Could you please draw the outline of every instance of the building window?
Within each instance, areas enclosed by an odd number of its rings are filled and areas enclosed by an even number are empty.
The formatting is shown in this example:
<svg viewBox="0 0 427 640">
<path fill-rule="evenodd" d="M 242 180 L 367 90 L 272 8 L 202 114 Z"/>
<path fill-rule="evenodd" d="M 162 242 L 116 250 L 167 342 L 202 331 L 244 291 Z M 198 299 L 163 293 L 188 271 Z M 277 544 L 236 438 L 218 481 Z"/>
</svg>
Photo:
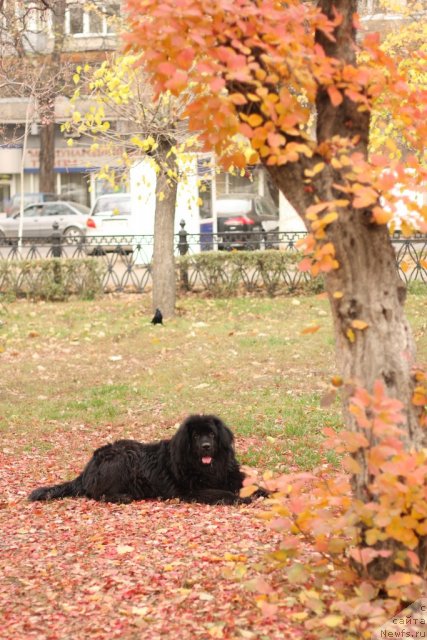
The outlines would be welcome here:
<svg viewBox="0 0 427 640">
<path fill-rule="evenodd" d="M 98 6 L 93 3 L 90 8 L 85 8 L 81 5 L 70 5 L 66 12 L 65 30 L 68 35 L 83 35 L 87 36 L 94 35 L 107 35 L 116 33 L 116 29 L 115 25 L 117 16 L 121 13 L 119 4 L 109 4 L 107 8 Z"/>
<path fill-rule="evenodd" d="M 84 31 L 84 13 L 82 7 L 74 7 L 68 10 L 68 20 L 69 24 L 65 26 L 67 27 L 66 32 L 71 35 L 82 34 Z"/>
</svg>

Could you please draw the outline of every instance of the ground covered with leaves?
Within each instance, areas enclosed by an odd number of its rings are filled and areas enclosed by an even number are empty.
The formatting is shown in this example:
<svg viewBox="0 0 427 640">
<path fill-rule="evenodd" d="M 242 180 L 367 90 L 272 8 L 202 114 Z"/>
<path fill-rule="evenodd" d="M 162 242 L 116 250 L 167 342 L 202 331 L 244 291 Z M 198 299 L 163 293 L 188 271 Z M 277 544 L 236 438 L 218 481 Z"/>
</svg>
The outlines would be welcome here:
<svg viewBox="0 0 427 640">
<path fill-rule="evenodd" d="M 188 412 L 215 412 L 236 432 L 238 458 L 248 465 L 287 471 L 334 467 L 338 461 L 322 447 L 322 428 L 340 426 L 338 403 L 328 401 L 329 377 L 334 374 L 333 345 L 327 302 L 317 298 L 215 301 L 187 299 L 181 302 L 178 316 L 161 327 L 150 326 L 149 299 L 132 296 L 104 298 L 98 301 L 51 304 L 11 303 L 1 317 L 0 338 L 1 379 L 0 384 L 0 605 L 0 639 L 75 640 L 82 638 L 254 639 L 315 638 L 302 624 L 310 614 L 310 592 L 302 601 L 294 582 L 298 582 L 298 571 L 283 573 L 265 564 L 265 555 L 278 549 L 279 537 L 258 514 L 264 508 L 262 502 L 238 507 L 191 505 L 175 502 L 142 502 L 123 506 L 68 499 L 49 504 L 27 503 L 26 496 L 34 487 L 73 478 L 96 447 L 121 436 L 148 441 L 170 436 Z M 407 307 L 422 359 L 427 352 L 426 297 L 411 296 Z M 277 602 L 270 590 L 277 589 Z"/>
<path fill-rule="evenodd" d="M 267 550 L 276 548 L 277 539 L 256 516 L 260 503 L 240 507 L 211 506 L 170 502 L 144 502 L 127 505 L 102 504 L 87 500 L 66 500 L 48 504 L 28 503 L 25 496 L 38 483 L 54 483 L 77 472 L 84 461 L 84 451 L 98 444 L 99 435 L 94 436 L 82 425 L 67 434 L 57 431 L 48 437 L 51 448 L 48 453 L 38 450 L 24 451 L 27 439 L 15 440 L 12 447 L 4 446 L 0 454 L 0 482 L 3 494 L 0 503 L 2 574 L 0 590 L 1 638 L 49 640 L 76 638 L 263 638 L 304 637 L 298 623 L 289 618 L 288 603 L 282 602 L 284 616 L 269 616 L 268 606 L 257 593 L 263 587 L 261 561 Z M 108 436 L 119 437 L 110 428 Z"/>
</svg>

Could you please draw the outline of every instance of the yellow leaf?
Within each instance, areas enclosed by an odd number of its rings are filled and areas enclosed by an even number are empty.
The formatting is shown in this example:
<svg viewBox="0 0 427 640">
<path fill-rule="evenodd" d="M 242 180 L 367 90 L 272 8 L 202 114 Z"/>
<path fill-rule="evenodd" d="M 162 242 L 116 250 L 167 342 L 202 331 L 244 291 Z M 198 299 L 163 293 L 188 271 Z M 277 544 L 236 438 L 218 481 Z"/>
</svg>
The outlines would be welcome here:
<svg viewBox="0 0 427 640">
<path fill-rule="evenodd" d="M 240 490 L 240 497 L 242 497 L 242 498 L 251 496 L 258 488 L 256 485 L 247 485 Z"/>
<path fill-rule="evenodd" d="M 369 326 L 366 322 L 362 320 L 357 319 L 352 321 L 351 326 L 356 329 L 360 330 L 364 330 L 365 329 Z"/>
<path fill-rule="evenodd" d="M 324 166 L 325 168 L 325 164 L 324 162 L 320 162 L 315 165 L 311 170 L 307 169 L 305 170 L 304 174 L 308 177 L 313 177 L 318 173 L 323 170 Z"/>
<path fill-rule="evenodd" d="M 354 343 L 355 341 L 355 335 L 352 329 L 348 329 L 346 333 L 347 337 L 348 338 L 350 342 Z"/>
<path fill-rule="evenodd" d="M 331 164 L 334 169 L 338 169 L 342 168 L 342 164 L 341 163 L 338 159 L 334 158 L 331 159 Z"/>
<path fill-rule="evenodd" d="M 79 83 L 80 79 L 80 75 L 77 73 L 76 72 L 73 76 L 73 82 L 77 85 Z"/>
<path fill-rule="evenodd" d="M 334 628 L 340 626 L 343 622 L 343 617 L 338 615 L 332 614 L 329 615 L 320 620 L 321 623 L 330 628 Z"/>
<path fill-rule="evenodd" d="M 261 116 L 257 114 L 251 114 L 253 115 L 249 116 L 248 121 L 249 125 L 254 128 L 259 127 L 263 122 L 263 120 Z"/>
<path fill-rule="evenodd" d="M 131 610 L 133 614 L 140 616 L 145 616 L 148 614 L 149 610 L 149 608 L 145 606 L 144 607 L 132 606 L 132 608 Z"/>
<path fill-rule="evenodd" d="M 337 207 L 347 207 L 349 203 L 350 202 L 346 199 L 338 199 L 333 201 L 333 205 Z"/>
<path fill-rule="evenodd" d="M 321 220 L 321 223 L 323 227 L 328 225 L 330 224 L 338 218 L 338 216 L 337 212 L 329 212 L 331 213 L 327 213 Z"/>
<path fill-rule="evenodd" d="M 215 624 L 217 625 L 212 625 L 208 630 L 209 635 L 214 638 L 222 638 L 224 637 L 223 630 L 223 625 L 221 624 Z"/>
<path fill-rule="evenodd" d="M 302 621 L 306 620 L 309 614 L 307 613 L 309 612 L 302 611 L 300 612 L 292 613 L 290 614 L 290 618 L 295 621 Z"/>
<path fill-rule="evenodd" d="M 384 536 L 379 529 L 375 528 L 371 528 L 366 531 L 365 535 L 367 544 L 371 546 L 375 544 L 379 540 L 383 539 L 385 537 Z"/>
<path fill-rule="evenodd" d="M 135 549 L 131 546 L 127 545 L 118 545 L 117 548 L 117 553 L 121 555 L 132 552 Z"/>
</svg>

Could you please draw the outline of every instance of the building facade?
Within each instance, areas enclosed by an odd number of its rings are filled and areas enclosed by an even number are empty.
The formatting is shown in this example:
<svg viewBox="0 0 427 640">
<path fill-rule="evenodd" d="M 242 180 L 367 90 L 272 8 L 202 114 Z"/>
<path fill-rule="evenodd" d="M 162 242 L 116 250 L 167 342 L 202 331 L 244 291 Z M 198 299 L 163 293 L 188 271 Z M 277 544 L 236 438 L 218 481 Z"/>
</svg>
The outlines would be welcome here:
<svg viewBox="0 0 427 640">
<path fill-rule="evenodd" d="M 18 67 L 21 62 L 42 65 L 55 48 L 55 39 L 61 38 L 60 52 L 61 64 L 68 79 L 63 82 L 64 91 L 55 97 L 55 149 L 54 168 L 56 193 L 88 205 L 103 187 L 95 178 L 96 170 L 105 164 L 106 158 L 101 151 L 95 156 L 84 146 L 70 146 L 67 136 L 61 131 L 61 126 L 70 116 L 70 97 L 75 89 L 70 79 L 78 63 L 96 64 L 104 59 L 107 54 L 117 48 L 117 29 L 120 13 L 120 4 L 116 2 L 95 2 L 90 4 L 76 0 L 64 0 L 60 34 L 54 32 L 53 11 L 40 8 L 42 3 L 5 0 L 0 16 L 0 32 L 3 75 L 11 76 L 10 67 L 3 66 L 8 57 L 15 59 Z M 39 191 L 40 134 L 43 116 L 39 111 L 37 95 L 31 95 L 31 90 L 24 87 L 28 79 L 23 78 L 21 96 L 11 83 L 9 90 L 6 82 L 1 83 L 3 87 L 0 93 L 0 211 L 11 197 L 21 191 L 21 170 L 24 175 L 24 193 L 34 193 Z M 21 30 L 19 53 L 11 44 L 8 36 L 14 19 Z M 60 2 L 55 2 L 55 10 L 61 11 Z"/>
</svg>

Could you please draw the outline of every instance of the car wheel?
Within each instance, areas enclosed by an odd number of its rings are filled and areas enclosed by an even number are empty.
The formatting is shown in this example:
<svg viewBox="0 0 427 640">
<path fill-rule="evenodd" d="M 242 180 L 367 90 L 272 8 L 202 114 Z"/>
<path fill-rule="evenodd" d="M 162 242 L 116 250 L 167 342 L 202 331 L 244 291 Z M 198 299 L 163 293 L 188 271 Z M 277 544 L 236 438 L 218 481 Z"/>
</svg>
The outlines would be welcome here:
<svg viewBox="0 0 427 640">
<path fill-rule="evenodd" d="M 65 244 L 78 244 L 82 243 L 84 237 L 83 233 L 79 228 L 72 226 L 64 230 L 63 235 L 63 239 Z"/>
</svg>

